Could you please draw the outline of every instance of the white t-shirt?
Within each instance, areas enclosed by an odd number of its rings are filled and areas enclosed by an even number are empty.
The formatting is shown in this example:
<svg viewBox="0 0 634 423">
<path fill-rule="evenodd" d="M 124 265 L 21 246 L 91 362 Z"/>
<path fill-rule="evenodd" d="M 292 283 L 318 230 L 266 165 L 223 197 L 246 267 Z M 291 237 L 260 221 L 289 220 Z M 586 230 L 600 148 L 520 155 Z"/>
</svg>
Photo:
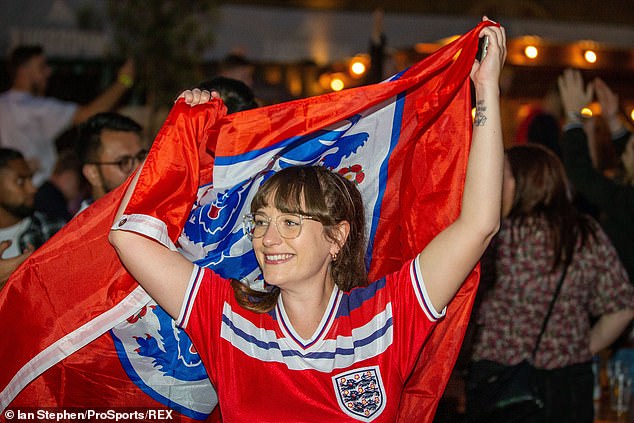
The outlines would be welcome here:
<svg viewBox="0 0 634 423">
<path fill-rule="evenodd" d="M 19 247 L 19 236 L 27 229 L 31 222 L 31 217 L 24 219 L 18 223 L 12 226 L 4 228 L 0 228 L 0 241 L 11 240 L 12 244 L 8 249 L 4 251 L 1 258 L 6 259 L 15 257 L 21 254 L 22 252 Z"/>
<path fill-rule="evenodd" d="M 78 107 L 76 103 L 62 101 L 54 98 L 33 96 L 29 93 L 15 90 L 10 90 L 0 94 L 0 146 L 16 149 L 24 155 L 26 160 L 37 159 L 40 164 L 40 169 L 34 174 L 34 185 L 39 186 L 50 176 L 55 165 L 57 155 L 54 140 L 64 130 L 71 125 L 73 117 Z"/>
</svg>

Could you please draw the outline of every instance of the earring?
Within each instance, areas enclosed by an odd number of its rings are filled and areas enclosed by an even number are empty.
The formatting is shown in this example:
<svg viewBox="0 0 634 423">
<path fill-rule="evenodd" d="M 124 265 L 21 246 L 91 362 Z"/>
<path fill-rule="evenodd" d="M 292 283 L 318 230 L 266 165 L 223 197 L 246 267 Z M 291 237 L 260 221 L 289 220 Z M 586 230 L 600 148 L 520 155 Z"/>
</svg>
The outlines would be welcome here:
<svg viewBox="0 0 634 423">
<path fill-rule="evenodd" d="M 335 262 L 337 259 L 338 255 L 337 253 L 333 253 L 332 255 L 331 253 L 331 258 L 332 262 Z"/>
</svg>

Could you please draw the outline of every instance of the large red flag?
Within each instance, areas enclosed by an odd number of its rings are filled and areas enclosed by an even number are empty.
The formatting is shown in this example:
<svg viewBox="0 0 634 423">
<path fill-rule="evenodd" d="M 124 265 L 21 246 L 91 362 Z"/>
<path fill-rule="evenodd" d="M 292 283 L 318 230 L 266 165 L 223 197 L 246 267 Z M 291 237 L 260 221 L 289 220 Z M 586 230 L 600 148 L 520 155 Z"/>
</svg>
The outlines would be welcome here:
<svg viewBox="0 0 634 423">
<path fill-rule="evenodd" d="M 377 168 L 376 181 L 383 181 L 373 202 L 370 226 L 373 241 L 368 248 L 372 277 L 392 271 L 419 252 L 430 239 L 458 216 L 471 132 L 469 74 L 477 47 L 478 33 L 483 24 L 405 72 L 384 83 L 226 116 L 218 104 L 193 108 L 177 103 L 157 138 L 145 166 L 127 213 L 150 214 L 166 223 L 169 237 L 162 241 L 168 246 L 176 242 L 189 216 L 190 207 L 197 199 L 199 185 L 209 182 L 210 148 L 218 153 L 213 183 L 221 186 L 233 175 L 222 161 L 250 151 L 259 153 L 280 146 L 285 150 L 310 144 L 316 133 L 343 132 L 331 128 L 352 127 L 359 122 L 370 122 L 389 108 L 391 126 L 387 139 L 370 136 L 372 143 L 389 143 L 388 158 Z M 60 407 L 117 406 L 157 407 L 162 404 L 147 396 L 121 367 L 121 357 L 112 352 L 113 338 L 103 334 L 118 324 L 145 317 L 149 298 L 126 273 L 106 239 L 123 186 L 78 216 L 23 264 L 0 294 L 0 327 L 11 344 L 0 349 L 0 409 L 18 406 L 56 406 Z M 402 401 L 402 421 L 431 421 L 460 348 L 478 279 L 474 272 L 449 306 L 446 317 L 435 329 L 425 346 Z M 358 177 L 360 171 L 344 164 L 354 151 L 340 157 L 333 169 Z M 369 176 L 372 163 L 365 165 Z M 263 170 L 254 166 L 253 175 Z"/>
</svg>

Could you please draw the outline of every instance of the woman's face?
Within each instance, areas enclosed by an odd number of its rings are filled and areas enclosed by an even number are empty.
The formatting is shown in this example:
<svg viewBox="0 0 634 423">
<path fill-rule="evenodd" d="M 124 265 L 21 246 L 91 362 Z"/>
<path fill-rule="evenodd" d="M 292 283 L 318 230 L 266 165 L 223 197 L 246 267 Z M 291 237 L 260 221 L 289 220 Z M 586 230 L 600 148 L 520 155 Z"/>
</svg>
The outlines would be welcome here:
<svg viewBox="0 0 634 423">
<path fill-rule="evenodd" d="M 267 218 L 272 218 L 263 236 L 252 240 L 254 252 L 263 273 L 264 279 L 267 283 L 285 289 L 295 289 L 303 285 L 322 282 L 330 278 L 329 267 L 331 260 L 331 255 L 338 251 L 337 245 L 326 238 L 323 225 L 316 220 L 302 219 L 300 235 L 296 238 L 290 239 L 281 237 L 276 225 L 276 219 L 282 212 L 276 208 L 269 206 L 256 211 Z"/>
<path fill-rule="evenodd" d="M 507 217 L 511 210 L 515 193 L 515 180 L 511 168 L 510 164 L 507 158 L 505 158 L 504 172 L 503 177 L 502 206 L 502 216 Z"/>
</svg>

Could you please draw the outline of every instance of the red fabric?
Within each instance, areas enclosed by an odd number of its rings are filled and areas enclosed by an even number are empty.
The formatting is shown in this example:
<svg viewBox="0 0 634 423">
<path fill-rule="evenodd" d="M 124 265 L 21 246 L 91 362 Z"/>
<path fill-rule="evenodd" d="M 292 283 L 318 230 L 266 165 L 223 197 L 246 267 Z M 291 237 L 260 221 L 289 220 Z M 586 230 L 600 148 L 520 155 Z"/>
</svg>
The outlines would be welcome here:
<svg viewBox="0 0 634 423">
<path fill-rule="evenodd" d="M 416 101 L 401 127 L 402 135 L 420 140 L 394 149 L 389 171 L 398 184 L 387 188 L 381 216 L 386 222 L 376 235 L 371 273 L 373 278 L 393 270 L 420 250 L 432 237 L 457 216 L 464 178 L 471 126 L 468 74 L 477 48 L 477 35 L 484 22 L 463 37 L 407 71 L 399 80 L 227 116 L 214 125 L 222 113 L 218 105 L 191 108 L 180 103 L 175 106 L 155 142 L 137 188 L 146 194 L 134 198 L 127 211 L 154 215 L 166 222 L 171 240 L 177 238 L 194 199 L 200 178 L 198 160 L 209 165 L 211 158 L 193 140 L 204 143 L 211 149 L 233 149 L 232 141 L 246 133 L 244 139 L 274 141 L 311 132 L 358 112 L 406 90 L 421 90 L 408 101 Z M 121 187 L 78 216 L 18 269 L 0 294 L 0 330 L 12 346 L 0 349 L 0 404 L 13 396 L 5 388 L 24 364 L 49 345 L 122 302 L 137 285 L 125 272 L 106 238 L 120 197 L 125 187 Z M 459 351 L 477 286 L 477 275 L 474 271 L 449 307 L 446 318 L 435 329 L 424 348 L 402 399 L 400 419 L 404 421 L 431 421 Z M 26 389 L 16 402 L 29 400 L 29 395 L 37 395 L 32 403 L 64 406 L 77 403 L 65 394 L 77 393 L 64 387 L 83 382 L 68 379 L 80 374 L 80 370 L 68 372 L 75 362 L 81 365 L 81 353 L 96 348 L 100 339 L 44 373 L 32 388 Z M 94 393 L 109 392 L 118 400 L 125 396 L 110 377 L 118 373 L 110 368 Z M 210 179 L 206 169 L 202 174 L 204 182 Z"/>
<path fill-rule="evenodd" d="M 126 183 L 78 215 L 44 246 L 36 251 L 12 276 L 0 295 L 0 328 L 6 341 L 0 352 L 0 401 L 5 402 L 13 395 L 5 389 L 7 384 L 28 361 L 54 342 L 112 308 L 138 286 L 121 265 L 107 238 L 120 198 L 127 187 Z M 198 163 L 198 145 L 182 146 L 183 142 L 204 141 L 209 128 L 225 110 L 219 101 L 210 107 L 191 108 L 183 103 L 176 105 L 155 140 L 146 169 L 139 181 L 139 188 L 149 192 L 144 201 L 133 203 L 138 209 L 150 214 L 149 207 L 161 214 L 175 241 L 186 218 L 198 184 L 198 166 L 187 163 Z M 162 408 L 135 386 L 125 374 L 113 349 L 110 335 L 106 333 L 96 340 L 46 371 L 16 398 L 11 407 L 21 405 L 58 407 L 89 406 L 129 406 Z M 169 200 L 164 192 L 174 193 Z M 182 169 L 188 169 L 189 173 L 183 174 Z"/>
</svg>

